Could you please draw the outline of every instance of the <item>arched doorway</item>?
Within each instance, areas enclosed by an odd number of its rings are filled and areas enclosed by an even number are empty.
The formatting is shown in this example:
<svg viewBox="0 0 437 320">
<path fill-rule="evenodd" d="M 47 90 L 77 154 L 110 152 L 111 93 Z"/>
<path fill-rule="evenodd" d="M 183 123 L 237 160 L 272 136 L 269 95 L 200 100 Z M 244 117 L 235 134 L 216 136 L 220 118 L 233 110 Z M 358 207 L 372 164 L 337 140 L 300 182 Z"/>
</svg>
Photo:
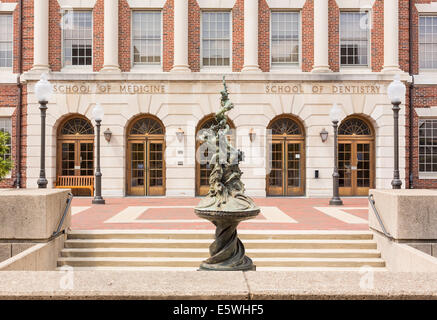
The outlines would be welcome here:
<svg viewBox="0 0 437 320">
<path fill-rule="evenodd" d="M 202 142 L 197 139 L 202 130 L 209 129 L 212 125 L 216 123 L 214 115 L 209 115 L 200 121 L 196 129 L 196 196 L 203 196 L 207 194 L 209 190 L 209 177 L 211 173 L 212 169 L 208 163 L 212 155 L 210 151 L 209 155 L 206 149 L 202 158 L 203 159 L 198 159 L 197 155 L 199 147 L 201 146 Z M 235 147 L 236 136 L 235 138 L 235 127 L 231 120 L 227 119 L 227 123 L 232 130 L 233 134 L 228 136 L 228 138 L 232 143 Z"/>
<path fill-rule="evenodd" d="M 374 180 L 375 174 L 374 165 L 375 161 L 374 144 L 374 134 L 372 126 L 365 120 L 356 116 L 352 116 L 344 120 L 340 125 L 338 131 L 338 150 L 339 188 L 340 195 L 345 196 L 363 196 L 368 195 L 369 189 L 374 187 Z"/>
<path fill-rule="evenodd" d="M 93 181 L 94 171 L 94 129 L 90 121 L 81 115 L 75 115 L 66 119 L 59 127 L 57 138 L 57 182 L 68 177 L 90 177 L 89 181 Z M 73 190 L 73 195 L 90 195 L 88 190 L 79 188 Z"/>
<path fill-rule="evenodd" d="M 163 125 L 159 119 L 150 115 L 135 118 L 128 127 L 127 134 L 127 191 L 127 195 L 144 196 L 154 196 L 165 195 L 165 162 L 164 158 L 165 146 L 165 130 Z"/>
<path fill-rule="evenodd" d="M 267 174 L 266 185 L 267 196 L 295 196 L 304 195 L 305 189 L 305 155 L 304 138 L 305 140 L 303 125 L 290 115 L 284 115 L 274 119 L 267 128 L 271 130 L 272 140 L 269 152 L 270 156 L 270 172 Z"/>
</svg>

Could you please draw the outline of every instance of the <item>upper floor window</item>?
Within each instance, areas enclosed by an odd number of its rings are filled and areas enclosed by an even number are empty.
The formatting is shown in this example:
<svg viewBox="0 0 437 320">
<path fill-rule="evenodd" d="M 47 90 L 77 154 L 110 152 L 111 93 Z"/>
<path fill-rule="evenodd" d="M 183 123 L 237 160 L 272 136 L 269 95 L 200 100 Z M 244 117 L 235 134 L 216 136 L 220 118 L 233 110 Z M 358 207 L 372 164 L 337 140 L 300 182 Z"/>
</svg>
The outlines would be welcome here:
<svg viewBox="0 0 437 320">
<path fill-rule="evenodd" d="M 368 12 L 340 12 L 340 61 L 342 66 L 368 66 L 369 48 Z"/>
<path fill-rule="evenodd" d="M 133 36 L 133 54 L 134 64 L 161 64 L 161 12 L 157 11 L 133 11 L 133 18 L 132 28 Z"/>
<path fill-rule="evenodd" d="M 202 65 L 207 67 L 224 66 L 230 66 L 231 48 L 231 33 L 230 12 L 202 12 Z"/>
<path fill-rule="evenodd" d="M 12 59 L 13 51 L 13 23 L 12 14 L 0 14 L 0 67 L 11 68 L 13 63 L 13 57 Z"/>
<path fill-rule="evenodd" d="M 437 119 L 425 119 L 423 120 L 419 120 L 419 172 L 437 172 Z"/>
<path fill-rule="evenodd" d="M 12 132 L 11 119 L 9 118 L 0 118 L 0 131 L 9 133 L 9 138 L 6 144 L 6 145 L 8 148 L 8 149 L 7 153 L 3 154 L 0 154 L 0 159 L 4 160 L 12 158 L 11 157 L 12 150 L 11 145 L 11 140 Z"/>
<path fill-rule="evenodd" d="M 299 13 L 295 12 L 272 12 L 271 17 L 271 60 L 272 64 L 297 64 L 299 61 Z"/>
<path fill-rule="evenodd" d="M 437 69 L 437 16 L 420 16 L 419 19 L 419 69 Z"/>
<path fill-rule="evenodd" d="M 92 26 L 92 11 L 86 11 L 80 10 L 74 11 L 68 11 L 64 14 L 63 25 L 63 58 L 64 66 L 87 66 L 92 65 L 92 43 L 93 39 L 92 37 L 93 33 Z"/>
</svg>

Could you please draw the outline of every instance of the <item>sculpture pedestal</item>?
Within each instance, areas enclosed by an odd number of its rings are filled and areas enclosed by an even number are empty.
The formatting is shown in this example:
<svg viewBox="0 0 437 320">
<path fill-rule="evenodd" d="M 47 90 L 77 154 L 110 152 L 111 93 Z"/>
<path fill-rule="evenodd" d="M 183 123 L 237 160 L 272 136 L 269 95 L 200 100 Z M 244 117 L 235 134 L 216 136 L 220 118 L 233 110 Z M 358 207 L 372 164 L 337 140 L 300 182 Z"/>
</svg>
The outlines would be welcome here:
<svg viewBox="0 0 437 320">
<path fill-rule="evenodd" d="M 196 216 L 211 221 L 216 227 L 215 240 L 209 248 L 210 253 L 210 257 L 201 264 L 199 270 L 218 271 L 240 271 L 255 270 L 256 268 L 251 259 L 245 255 L 245 249 L 243 244 L 237 236 L 237 226 L 242 221 L 255 218 L 261 211 L 257 208 L 250 211 L 233 212 L 219 211 L 211 211 L 199 209 L 195 209 Z"/>
</svg>

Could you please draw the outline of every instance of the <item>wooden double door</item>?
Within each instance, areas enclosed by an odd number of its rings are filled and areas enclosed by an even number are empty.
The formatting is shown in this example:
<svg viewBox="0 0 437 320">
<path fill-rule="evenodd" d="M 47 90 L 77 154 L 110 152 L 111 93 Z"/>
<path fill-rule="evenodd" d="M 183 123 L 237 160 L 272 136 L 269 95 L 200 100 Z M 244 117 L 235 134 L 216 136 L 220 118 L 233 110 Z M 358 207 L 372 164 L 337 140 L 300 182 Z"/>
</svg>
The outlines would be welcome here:
<svg viewBox="0 0 437 320">
<path fill-rule="evenodd" d="M 58 171 L 57 176 L 94 176 L 94 141 L 85 139 L 72 139 L 70 140 L 62 140 L 58 142 Z"/>
<path fill-rule="evenodd" d="M 374 188 L 374 142 L 371 140 L 365 140 L 359 139 L 355 140 L 351 139 L 339 139 L 338 144 L 338 157 L 339 179 L 339 191 L 341 196 L 367 196 L 370 188 Z"/>
<path fill-rule="evenodd" d="M 303 140 L 292 140 L 285 138 L 281 139 L 272 139 L 271 151 L 270 171 L 267 176 L 267 196 L 297 196 L 304 195 L 305 189 L 305 163 L 304 144 Z"/>
<path fill-rule="evenodd" d="M 164 159 L 165 145 L 163 139 L 154 139 L 147 138 L 145 139 L 128 141 L 128 150 L 127 155 L 128 159 L 127 163 L 128 187 L 128 195 L 141 196 L 158 196 L 165 195 L 165 163 Z"/>
</svg>

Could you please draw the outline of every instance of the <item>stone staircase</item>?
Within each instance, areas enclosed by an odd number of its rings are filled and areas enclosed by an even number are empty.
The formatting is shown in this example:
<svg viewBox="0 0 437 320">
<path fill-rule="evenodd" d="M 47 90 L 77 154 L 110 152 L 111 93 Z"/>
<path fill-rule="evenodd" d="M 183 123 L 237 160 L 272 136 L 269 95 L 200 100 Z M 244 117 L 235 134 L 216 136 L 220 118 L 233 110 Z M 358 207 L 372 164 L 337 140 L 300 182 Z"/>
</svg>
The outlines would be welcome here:
<svg viewBox="0 0 437 320">
<path fill-rule="evenodd" d="M 68 234 L 66 242 L 58 260 L 58 268 L 65 266 L 72 266 L 75 270 L 106 269 L 147 270 L 196 270 L 200 263 L 209 256 L 208 249 L 213 240 L 213 231 L 197 230 L 186 231 L 140 230 L 98 230 L 94 231 L 73 231 Z M 311 270 L 357 270 L 364 266 L 385 270 L 385 263 L 382 259 L 371 232 L 365 231 L 251 231 L 241 230 L 238 235 L 245 245 L 248 256 L 252 258 L 258 270 L 293 270 L 298 269 Z"/>
</svg>

